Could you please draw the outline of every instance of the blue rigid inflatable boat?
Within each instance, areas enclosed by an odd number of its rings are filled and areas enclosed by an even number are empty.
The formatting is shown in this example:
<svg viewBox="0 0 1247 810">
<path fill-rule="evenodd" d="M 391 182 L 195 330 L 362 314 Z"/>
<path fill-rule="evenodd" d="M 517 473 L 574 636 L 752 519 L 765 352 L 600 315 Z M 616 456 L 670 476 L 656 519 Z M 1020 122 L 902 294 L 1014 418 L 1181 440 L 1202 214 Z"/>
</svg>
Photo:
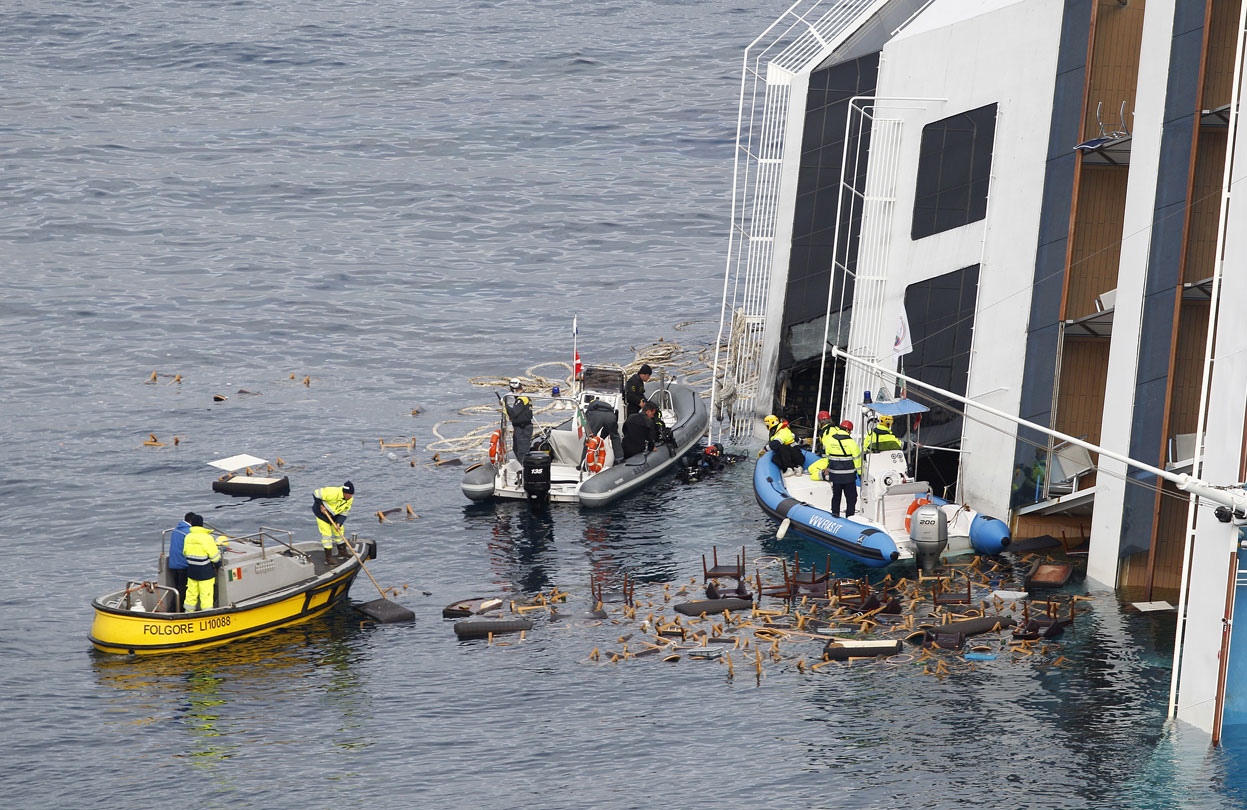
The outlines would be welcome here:
<svg viewBox="0 0 1247 810">
<path fill-rule="evenodd" d="M 835 552 L 872 567 L 882 567 L 914 554 L 903 554 L 893 537 L 881 526 L 868 524 L 854 519 L 833 516 L 829 511 L 816 507 L 791 496 L 786 483 L 794 479 L 785 479 L 774 460 L 772 452 L 768 448 L 756 462 L 754 476 L 754 489 L 756 498 L 763 511 L 778 521 L 789 520 L 792 530 L 802 536 L 826 546 Z M 802 450 L 805 458 L 801 480 L 808 480 L 807 468 L 820 457 L 807 450 Z M 829 489 L 830 484 L 822 484 Z"/>
<path fill-rule="evenodd" d="M 851 518 L 837 517 L 830 512 L 830 484 L 811 480 L 806 470 L 820 457 L 805 449 L 802 473 L 783 476 L 768 448 L 756 461 L 754 476 L 755 497 L 764 512 L 777 521 L 788 521 L 792 531 L 837 553 L 871 567 L 882 567 L 915 558 L 916 548 L 908 533 L 908 517 L 920 504 L 933 503 L 946 515 L 949 533 L 948 555 L 966 553 L 994 555 L 1006 549 L 1010 540 L 1010 531 L 1004 522 L 934 496 L 926 482 L 913 481 L 904 475 L 904 456 L 900 453 L 874 454 L 868 466 L 875 467 L 859 490 L 858 513 Z"/>
</svg>

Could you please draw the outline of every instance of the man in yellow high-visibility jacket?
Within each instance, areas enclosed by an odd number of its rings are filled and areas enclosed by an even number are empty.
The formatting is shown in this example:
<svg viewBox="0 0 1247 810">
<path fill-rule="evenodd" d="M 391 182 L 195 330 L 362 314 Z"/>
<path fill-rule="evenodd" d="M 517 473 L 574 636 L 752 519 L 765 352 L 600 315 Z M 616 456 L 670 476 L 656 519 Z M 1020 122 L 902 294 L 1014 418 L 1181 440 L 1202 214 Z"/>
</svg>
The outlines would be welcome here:
<svg viewBox="0 0 1247 810">
<path fill-rule="evenodd" d="M 885 414 L 880 416 L 876 425 L 866 436 L 864 450 L 868 453 L 875 453 L 902 449 L 901 441 L 892 433 L 893 417 Z"/>
<path fill-rule="evenodd" d="M 341 560 L 351 559 L 351 554 L 346 548 L 342 527 L 353 504 L 354 486 L 351 481 L 347 481 L 340 487 L 323 487 L 314 491 L 313 511 L 316 516 L 326 563 L 332 565 L 334 561 L 330 550 L 336 550 L 337 555 Z"/>
<path fill-rule="evenodd" d="M 845 505 L 844 517 L 852 517 L 855 512 L 857 500 L 856 476 L 860 473 L 861 461 L 861 450 L 851 436 L 852 423 L 847 420 L 825 433 L 823 439 L 824 457 L 810 466 L 809 470 L 811 479 L 828 481 L 833 485 L 831 508 L 833 516 L 839 517 L 842 499 Z"/>
<path fill-rule="evenodd" d="M 759 454 L 759 458 L 767 448 L 772 451 L 775 464 L 783 473 L 790 469 L 795 469 L 799 471 L 804 467 L 804 456 L 787 421 L 783 421 L 774 415 L 769 415 L 762 421 L 770 434 L 768 443 Z"/>
<path fill-rule="evenodd" d="M 187 585 L 185 611 L 208 610 L 214 607 L 216 569 L 221 560 L 221 553 L 214 535 L 203 526 L 203 519 L 200 515 L 192 513 L 187 517 L 190 526 L 183 543 L 183 551 L 187 564 Z"/>
</svg>

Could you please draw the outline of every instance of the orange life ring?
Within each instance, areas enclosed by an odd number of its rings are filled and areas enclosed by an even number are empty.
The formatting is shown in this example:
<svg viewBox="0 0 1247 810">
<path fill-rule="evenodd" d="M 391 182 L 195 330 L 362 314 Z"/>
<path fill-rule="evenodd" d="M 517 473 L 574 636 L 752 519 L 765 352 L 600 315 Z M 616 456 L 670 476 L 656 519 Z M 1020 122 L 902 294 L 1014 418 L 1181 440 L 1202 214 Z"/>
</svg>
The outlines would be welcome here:
<svg viewBox="0 0 1247 810">
<path fill-rule="evenodd" d="M 605 467 L 606 457 L 606 443 L 604 439 L 598 436 L 591 436 L 586 443 L 586 458 L 587 468 L 590 472 L 595 473 L 599 472 Z"/>
<path fill-rule="evenodd" d="M 922 497 L 914 500 L 910 505 L 907 510 L 905 521 L 905 528 L 906 532 L 910 532 L 911 522 L 911 515 L 920 507 L 932 503 L 932 501 L 926 497 Z"/>
<path fill-rule="evenodd" d="M 494 430 L 490 437 L 489 456 L 490 462 L 496 465 L 500 464 L 505 456 L 505 451 L 503 446 L 501 430 Z"/>
</svg>

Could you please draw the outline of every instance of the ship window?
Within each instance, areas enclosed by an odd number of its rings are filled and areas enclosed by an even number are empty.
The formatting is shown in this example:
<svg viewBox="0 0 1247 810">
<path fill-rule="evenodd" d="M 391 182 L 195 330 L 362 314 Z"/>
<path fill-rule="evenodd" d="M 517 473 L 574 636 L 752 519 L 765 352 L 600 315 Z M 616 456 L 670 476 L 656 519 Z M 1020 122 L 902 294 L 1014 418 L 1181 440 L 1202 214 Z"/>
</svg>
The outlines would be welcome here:
<svg viewBox="0 0 1247 810">
<path fill-rule="evenodd" d="M 901 358 L 904 371 L 917 379 L 961 395 L 966 394 L 975 318 L 979 265 L 972 266 L 909 285 L 906 290 L 904 304 L 914 346 L 913 351 Z M 955 448 L 960 446 L 963 422 L 960 412 L 954 408 L 923 401 L 932 408 L 921 420 L 921 442 L 928 447 Z M 959 454 L 941 451 L 921 451 L 918 457 L 918 478 L 932 482 L 937 494 L 952 493 L 958 478 Z"/>
<path fill-rule="evenodd" d="M 928 124 L 922 131 L 911 237 L 915 240 L 984 219 L 986 212 L 997 105 L 992 104 Z"/>
</svg>

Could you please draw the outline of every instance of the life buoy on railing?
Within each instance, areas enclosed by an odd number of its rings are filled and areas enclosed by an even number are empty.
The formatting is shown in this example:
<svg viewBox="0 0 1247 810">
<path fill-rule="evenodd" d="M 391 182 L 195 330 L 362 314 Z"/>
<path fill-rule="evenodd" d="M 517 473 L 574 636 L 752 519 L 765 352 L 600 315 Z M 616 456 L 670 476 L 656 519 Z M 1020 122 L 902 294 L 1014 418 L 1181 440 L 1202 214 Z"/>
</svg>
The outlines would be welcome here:
<svg viewBox="0 0 1247 810">
<path fill-rule="evenodd" d="M 910 531 L 911 523 L 911 515 L 920 507 L 932 503 L 932 501 L 926 497 L 922 497 L 914 500 L 909 506 L 906 513 L 905 524 L 906 533 Z"/>
<path fill-rule="evenodd" d="M 586 465 L 588 470 L 593 473 L 599 472 L 605 467 L 606 457 L 606 443 L 604 439 L 598 436 L 591 436 L 586 443 Z"/>
<path fill-rule="evenodd" d="M 490 437 L 489 456 L 490 462 L 496 465 L 501 463 L 505 456 L 505 453 L 502 440 L 502 430 L 494 430 Z"/>
</svg>

